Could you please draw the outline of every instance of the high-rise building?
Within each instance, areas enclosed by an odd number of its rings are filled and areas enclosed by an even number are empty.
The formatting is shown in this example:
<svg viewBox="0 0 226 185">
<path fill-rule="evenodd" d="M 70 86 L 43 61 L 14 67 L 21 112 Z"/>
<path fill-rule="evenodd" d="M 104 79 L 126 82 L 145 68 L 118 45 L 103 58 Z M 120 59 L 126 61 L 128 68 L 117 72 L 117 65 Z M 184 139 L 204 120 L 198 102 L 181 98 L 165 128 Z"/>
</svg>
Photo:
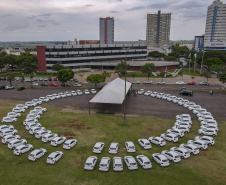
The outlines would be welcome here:
<svg viewBox="0 0 226 185">
<path fill-rule="evenodd" d="M 226 4 L 223 4 L 223 2 L 219 0 L 214 0 L 212 4 L 208 7 L 205 32 L 204 40 L 204 44 L 205 50 L 226 50 Z"/>
<path fill-rule="evenodd" d="M 109 17 L 103 18 L 100 17 L 99 19 L 99 23 L 100 37 L 100 44 L 114 44 L 114 18 Z"/>
<path fill-rule="evenodd" d="M 204 48 L 204 36 L 195 36 L 194 45 L 194 47 L 195 51 L 201 53 Z"/>
<path fill-rule="evenodd" d="M 160 9 L 157 14 L 147 14 L 147 24 L 146 41 L 148 46 L 154 46 L 158 47 L 162 45 L 167 44 L 169 43 L 170 33 L 171 15 L 171 13 L 161 13 Z"/>
</svg>

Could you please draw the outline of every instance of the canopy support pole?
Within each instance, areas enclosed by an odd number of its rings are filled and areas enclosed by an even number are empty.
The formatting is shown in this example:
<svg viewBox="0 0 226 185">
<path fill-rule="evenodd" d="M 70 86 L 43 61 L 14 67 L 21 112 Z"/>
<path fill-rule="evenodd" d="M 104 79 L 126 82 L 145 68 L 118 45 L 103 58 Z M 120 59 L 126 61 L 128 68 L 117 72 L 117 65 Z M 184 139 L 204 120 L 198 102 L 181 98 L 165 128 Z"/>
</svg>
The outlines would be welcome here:
<svg viewBox="0 0 226 185">
<path fill-rule="evenodd" d="M 88 103 L 89 109 L 89 115 L 90 113 L 90 102 Z"/>
</svg>

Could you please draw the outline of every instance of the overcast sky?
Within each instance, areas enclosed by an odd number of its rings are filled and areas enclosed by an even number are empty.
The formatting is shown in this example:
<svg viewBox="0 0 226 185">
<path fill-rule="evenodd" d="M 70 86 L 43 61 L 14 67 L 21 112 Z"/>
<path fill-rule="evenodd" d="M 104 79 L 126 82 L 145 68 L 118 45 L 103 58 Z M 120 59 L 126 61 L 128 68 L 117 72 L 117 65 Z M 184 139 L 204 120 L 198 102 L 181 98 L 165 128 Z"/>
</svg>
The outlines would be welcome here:
<svg viewBox="0 0 226 185">
<path fill-rule="evenodd" d="M 87 40 L 91 39 L 95 40 L 99 40 L 99 17 L 105 17 L 110 16 L 115 18 L 115 41 L 146 39 L 146 21 L 147 13 L 157 13 L 158 9 L 165 13 L 172 13 L 170 40 L 185 40 L 194 39 L 194 36 L 204 34 L 207 10 L 208 6 L 212 4 L 213 0 L 0 0 L 0 41 L 61 41 L 74 40 L 75 37 L 79 40 Z M 226 0 L 222 1 L 226 4 Z"/>
</svg>

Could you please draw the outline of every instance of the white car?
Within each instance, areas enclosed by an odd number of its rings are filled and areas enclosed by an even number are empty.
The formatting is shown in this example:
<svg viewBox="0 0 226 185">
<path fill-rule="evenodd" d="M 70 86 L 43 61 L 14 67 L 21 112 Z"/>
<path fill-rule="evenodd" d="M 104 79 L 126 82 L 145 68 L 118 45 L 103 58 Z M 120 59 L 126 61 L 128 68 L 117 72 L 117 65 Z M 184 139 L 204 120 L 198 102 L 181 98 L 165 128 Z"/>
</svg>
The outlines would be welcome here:
<svg viewBox="0 0 226 185">
<path fill-rule="evenodd" d="M 152 168 L 152 164 L 151 161 L 148 159 L 149 158 L 143 155 L 138 155 L 136 158 L 138 162 L 141 166 L 143 169 L 148 169 Z"/>
<path fill-rule="evenodd" d="M 96 94 L 96 90 L 95 89 L 91 89 L 91 93 L 94 94 Z"/>
<path fill-rule="evenodd" d="M 43 135 L 44 136 L 46 134 L 51 134 L 53 133 L 49 130 L 42 130 L 40 131 L 39 131 L 34 134 L 37 139 L 41 139 Z"/>
<path fill-rule="evenodd" d="M 2 118 L 2 123 L 10 123 L 18 121 L 17 120 L 17 118 L 5 117 Z"/>
<path fill-rule="evenodd" d="M 186 159 L 190 157 L 190 155 L 189 151 L 184 148 L 181 148 L 173 147 L 169 150 L 175 152 L 183 159 Z"/>
<path fill-rule="evenodd" d="M 18 135 L 7 135 L 2 138 L 2 142 L 3 144 L 7 144 L 11 141 L 16 139 L 20 139 L 22 138 Z"/>
<path fill-rule="evenodd" d="M 213 115 L 209 112 L 199 112 L 196 116 L 199 118 L 200 117 L 207 116 L 211 116 Z M 197 119 L 200 121 L 204 120 L 203 119 L 201 120 Z"/>
<path fill-rule="evenodd" d="M 38 123 L 38 120 L 34 118 L 27 118 L 29 119 L 25 119 L 23 122 L 23 125 L 26 125 L 30 123 Z"/>
<path fill-rule="evenodd" d="M 197 114 L 201 114 L 205 112 L 207 112 L 207 110 L 203 108 L 199 109 L 197 112 L 197 110 L 193 110 L 193 113 L 197 115 Z"/>
<path fill-rule="evenodd" d="M 71 91 L 71 95 L 73 96 L 77 96 L 77 93 L 75 91 Z"/>
<path fill-rule="evenodd" d="M 216 124 L 214 125 L 218 126 L 218 122 L 217 124 L 216 120 L 212 119 L 210 119 L 206 121 L 201 121 L 200 123 L 201 127 L 203 124 L 205 126 L 209 124 Z"/>
<path fill-rule="evenodd" d="M 88 157 L 84 165 L 84 169 L 87 170 L 94 170 L 95 166 L 97 162 L 97 157 L 95 156 L 92 156 Z"/>
<path fill-rule="evenodd" d="M 81 87 L 81 84 L 77 83 L 74 83 L 73 86 L 76 87 Z"/>
<path fill-rule="evenodd" d="M 111 143 L 111 144 L 109 148 L 109 153 L 112 154 L 117 154 L 119 145 L 118 143 L 113 143 L 115 142 Z"/>
<path fill-rule="evenodd" d="M 71 149 L 77 144 L 77 140 L 75 139 L 68 139 L 70 140 L 66 140 L 63 145 L 63 148 L 66 149 Z"/>
<path fill-rule="evenodd" d="M 174 96 L 171 96 L 167 98 L 167 101 L 171 102 L 178 97 Z"/>
<path fill-rule="evenodd" d="M 45 103 L 49 102 L 49 99 L 45 97 L 40 97 L 39 100 L 43 102 L 47 102 Z"/>
<path fill-rule="evenodd" d="M 189 102 L 189 103 L 183 105 L 183 107 L 188 108 L 190 106 L 192 106 L 197 105 L 193 102 Z"/>
<path fill-rule="evenodd" d="M 27 114 L 26 119 L 40 119 L 40 115 L 31 114 Z"/>
<path fill-rule="evenodd" d="M 177 115 L 176 118 L 178 120 L 180 120 L 182 117 L 182 119 L 186 118 L 191 120 L 191 116 L 188 114 L 179 114 L 181 115 Z"/>
<path fill-rule="evenodd" d="M 158 82 L 157 83 L 157 84 L 162 85 L 166 84 L 165 83 L 164 81 L 160 81 Z"/>
<path fill-rule="evenodd" d="M 199 129 L 198 132 L 200 135 L 204 135 L 215 136 L 213 137 L 217 136 L 217 131 L 214 129 L 210 129 L 202 128 L 204 129 Z"/>
<path fill-rule="evenodd" d="M 110 158 L 108 157 L 102 157 L 99 165 L 99 171 L 109 171 L 110 163 Z"/>
<path fill-rule="evenodd" d="M 178 102 L 183 100 L 183 98 L 178 98 L 180 97 L 173 99 L 172 103 L 173 102 L 174 103 L 178 103 Z"/>
<path fill-rule="evenodd" d="M 187 100 L 180 100 L 182 101 L 178 101 L 178 104 L 182 106 L 183 105 L 185 105 L 183 104 L 190 102 Z"/>
<path fill-rule="evenodd" d="M 134 158 L 135 157 L 130 156 L 126 156 L 125 155 L 124 160 L 128 168 L 128 170 L 137 170 L 138 168 L 138 166 Z"/>
<path fill-rule="evenodd" d="M 89 95 L 90 93 L 88 89 L 85 89 L 84 92 L 84 94 Z"/>
<path fill-rule="evenodd" d="M 81 90 L 77 90 L 77 94 L 80 95 L 82 95 L 83 94 Z"/>
<path fill-rule="evenodd" d="M 59 151 L 55 151 L 57 152 L 52 152 L 48 157 L 46 161 L 48 164 L 56 164 L 57 160 L 58 162 L 60 158 L 61 159 L 63 156 L 63 152 Z"/>
<path fill-rule="evenodd" d="M 51 145 L 54 146 L 58 146 L 66 141 L 66 137 L 55 137 L 55 138 L 51 140 Z"/>
<path fill-rule="evenodd" d="M 47 95 L 46 98 L 48 98 L 50 100 L 55 100 L 56 99 L 55 96 L 51 95 Z"/>
<path fill-rule="evenodd" d="M 201 124 L 203 124 L 209 121 L 210 120 L 214 120 L 213 116 L 203 116 L 203 119 L 201 120 Z"/>
<path fill-rule="evenodd" d="M 38 86 L 39 84 L 35 82 L 32 82 L 32 86 Z"/>
<path fill-rule="evenodd" d="M 16 107 L 12 109 L 12 112 L 19 113 L 24 113 L 26 110 L 23 108 L 18 108 Z"/>
<path fill-rule="evenodd" d="M 140 95 L 144 93 L 144 89 L 140 89 L 139 91 L 138 89 L 138 95 Z"/>
<path fill-rule="evenodd" d="M 163 93 L 159 93 L 156 97 L 160 99 L 166 94 Z"/>
<path fill-rule="evenodd" d="M 146 96 L 150 96 L 152 92 L 152 91 L 149 90 L 145 92 L 144 95 Z"/>
<path fill-rule="evenodd" d="M 27 124 L 25 128 L 27 129 L 25 130 L 28 130 L 33 127 L 39 127 L 43 126 L 39 123 L 31 123 Z"/>
<path fill-rule="evenodd" d="M 67 97 L 71 97 L 73 95 L 69 92 L 65 92 L 65 94 Z"/>
<path fill-rule="evenodd" d="M 158 164 L 162 167 L 169 166 L 170 164 L 168 159 L 163 155 L 158 153 L 154 153 L 152 156 L 152 157 L 156 162 Z"/>
<path fill-rule="evenodd" d="M 206 124 L 208 125 L 203 125 L 199 128 L 204 129 L 202 128 L 209 129 L 215 129 L 218 133 L 219 129 L 218 126 L 215 124 Z"/>
<path fill-rule="evenodd" d="M 181 138 L 182 137 L 184 136 L 184 132 L 178 129 L 169 129 L 165 132 L 167 133 L 171 133 L 176 135 Z"/>
<path fill-rule="evenodd" d="M 7 117 L 16 118 L 21 116 L 21 114 L 19 113 L 13 112 L 9 112 L 7 115 Z"/>
<path fill-rule="evenodd" d="M 47 150 L 42 148 L 38 149 L 33 150 L 28 156 L 28 159 L 32 161 L 36 161 L 43 156 L 47 154 Z"/>
<path fill-rule="evenodd" d="M 192 105 L 194 106 L 190 106 L 189 105 L 188 110 L 193 111 L 194 110 L 198 110 L 202 107 L 199 105 Z"/>
<path fill-rule="evenodd" d="M 183 125 L 184 126 L 180 125 L 176 125 L 178 126 L 174 126 L 171 128 L 175 130 L 176 129 L 183 131 L 185 133 L 189 133 L 190 131 L 189 127 L 187 127 Z"/>
<path fill-rule="evenodd" d="M 166 144 L 166 142 L 163 138 L 159 137 L 149 137 L 149 139 L 148 139 L 150 142 L 159 146 L 165 146 Z"/>
<path fill-rule="evenodd" d="M 207 146 L 206 142 L 199 140 L 194 140 L 196 141 L 190 140 L 188 140 L 187 144 L 191 144 L 196 146 L 200 149 L 202 150 L 206 150 L 208 148 L 208 144 Z"/>
<path fill-rule="evenodd" d="M 173 143 L 178 142 L 178 138 L 177 135 L 168 133 L 167 135 L 167 133 L 163 133 L 163 135 L 162 133 L 160 137 L 162 137 L 164 139 L 169 141 Z"/>
<path fill-rule="evenodd" d="M 179 156 L 176 152 L 172 151 L 165 150 L 160 153 L 165 156 L 167 159 L 173 163 L 177 163 L 181 161 L 180 154 Z"/>
<path fill-rule="evenodd" d="M 150 96 L 152 97 L 156 97 L 158 94 L 158 92 L 152 92 Z"/>
<path fill-rule="evenodd" d="M 177 83 L 176 81 L 176 85 L 181 85 L 186 84 L 182 81 L 178 81 Z"/>
<path fill-rule="evenodd" d="M 208 136 L 196 136 L 194 140 L 200 140 L 205 142 L 209 145 L 214 145 L 215 143 L 215 141 L 212 137 Z"/>
<path fill-rule="evenodd" d="M 133 142 L 129 141 L 128 141 L 126 142 L 125 143 L 125 147 L 126 145 L 127 152 L 136 152 L 136 150 Z"/>
<path fill-rule="evenodd" d="M 40 116 L 43 114 L 42 111 L 38 110 L 30 110 L 29 114 L 41 115 Z"/>
<path fill-rule="evenodd" d="M 8 143 L 8 148 L 10 149 L 14 149 L 18 146 L 20 145 L 24 145 L 28 143 L 27 142 L 25 139 L 21 139 L 21 140 L 16 139 L 11 141 Z"/>
<path fill-rule="evenodd" d="M 10 130 L 14 130 L 14 126 L 10 125 L 1 125 L 0 127 L 0 131 L 7 129 Z"/>
<path fill-rule="evenodd" d="M 181 144 L 180 143 L 179 148 L 184 148 L 189 151 L 190 154 L 195 155 L 199 154 L 199 148 L 198 150 L 197 146 L 190 144 Z"/>
<path fill-rule="evenodd" d="M 192 124 L 192 120 L 189 118 L 185 118 L 183 117 L 176 120 L 177 124 L 178 122 L 182 122 L 187 123 L 191 125 Z"/>
<path fill-rule="evenodd" d="M 121 157 L 114 157 L 113 160 L 113 170 L 116 171 L 123 171 L 123 162 Z"/>
<path fill-rule="evenodd" d="M 37 106 L 37 103 L 35 102 L 29 101 L 25 103 L 26 106 L 30 107 L 34 106 L 33 107 Z"/>
<path fill-rule="evenodd" d="M 58 95 L 62 98 L 66 98 L 66 95 L 63 93 L 58 93 Z"/>
<path fill-rule="evenodd" d="M 16 130 L 5 129 L 5 130 L 0 131 L 0 136 L 3 137 L 7 135 L 17 135 L 18 133 L 18 131 Z"/>
<path fill-rule="evenodd" d="M 46 134 L 42 136 L 42 142 L 46 142 L 45 143 L 49 142 L 56 137 L 59 137 L 57 136 L 59 135 L 55 134 L 51 133 L 53 134 Z"/>
<path fill-rule="evenodd" d="M 138 139 L 138 143 L 140 144 L 143 149 L 151 149 L 152 147 L 150 142 L 146 139 Z"/>
<path fill-rule="evenodd" d="M 176 122 L 175 124 L 176 128 L 178 126 L 184 126 L 189 128 L 190 130 L 191 126 L 189 123 L 185 122 Z"/>
<path fill-rule="evenodd" d="M 42 111 L 40 112 L 46 112 L 48 110 L 46 108 L 40 107 L 35 107 L 34 110 L 36 111 L 40 111 L 38 112 Z"/>
<path fill-rule="evenodd" d="M 22 155 L 22 154 L 27 152 L 33 150 L 33 145 L 29 144 L 25 144 L 27 145 L 21 145 L 17 146 L 14 150 L 14 154 L 17 155 Z"/>
<path fill-rule="evenodd" d="M 166 94 L 162 96 L 163 101 L 164 100 L 168 100 L 166 99 L 171 96 L 170 94 Z"/>
<path fill-rule="evenodd" d="M 102 142 L 98 142 L 94 145 L 93 149 L 93 153 L 101 153 L 104 147 L 104 143 Z"/>
<path fill-rule="evenodd" d="M 31 127 L 29 130 L 29 134 L 34 135 L 36 134 L 34 133 L 36 133 L 43 130 L 43 131 L 46 130 L 45 127 Z"/>
<path fill-rule="evenodd" d="M 144 81 L 144 84 L 152 84 L 152 81 L 150 80 L 146 80 L 148 81 Z"/>
<path fill-rule="evenodd" d="M 37 105 L 39 105 L 43 103 L 41 100 L 37 99 L 33 99 L 32 102 L 37 103 Z"/>
<path fill-rule="evenodd" d="M 51 95 L 55 97 L 55 99 L 60 99 L 62 97 L 58 94 L 53 94 Z"/>
<path fill-rule="evenodd" d="M 26 109 L 24 110 L 28 109 L 28 106 L 27 106 L 23 104 L 19 104 L 15 106 L 17 107 L 15 108 Z"/>
</svg>

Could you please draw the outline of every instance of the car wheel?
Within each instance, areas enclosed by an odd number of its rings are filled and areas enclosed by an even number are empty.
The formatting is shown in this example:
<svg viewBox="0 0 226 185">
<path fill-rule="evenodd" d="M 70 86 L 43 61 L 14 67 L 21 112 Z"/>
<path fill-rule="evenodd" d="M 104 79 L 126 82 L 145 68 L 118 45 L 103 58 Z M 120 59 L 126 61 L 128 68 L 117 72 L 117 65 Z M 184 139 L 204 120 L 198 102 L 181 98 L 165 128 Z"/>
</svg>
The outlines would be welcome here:
<svg viewBox="0 0 226 185">
<path fill-rule="evenodd" d="M 56 160 L 54 163 L 55 166 L 56 162 Z"/>
<path fill-rule="evenodd" d="M 7 142 L 4 144 L 8 145 L 8 142 Z"/>
<path fill-rule="evenodd" d="M 201 135 L 204 135 L 204 133 L 201 133 Z"/>
<path fill-rule="evenodd" d="M 63 153 L 61 157 L 62 159 L 63 157 Z"/>
<path fill-rule="evenodd" d="M 214 133 L 213 137 L 217 136 L 215 135 Z"/>
<path fill-rule="evenodd" d="M 37 161 L 37 158 L 34 160 Z"/>
<path fill-rule="evenodd" d="M 160 144 L 157 145 L 160 147 Z"/>
<path fill-rule="evenodd" d="M 174 163 L 174 160 L 172 160 L 172 163 Z"/>
<path fill-rule="evenodd" d="M 182 95 L 182 93 L 179 94 Z"/>
<path fill-rule="evenodd" d="M 31 147 L 30 150 L 33 150 L 33 147 Z"/>
<path fill-rule="evenodd" d="M 184 156 L 181 156 L 182 159 L 184 159 Z"/>
<path fill-rule="evenodd" d="M 191 154 L 194 155 L 193 151 Z"/>
<path fill-rule="evenodd" d="M 201 148 L 202 152 L 204 149 L 205 148 Z"/>
<path fill-rule="evenodd" d="M 187 133 L 188 133 L 188 131 L 184 132 Z"/>
<path fill-rule="evenodd" d="M 172 143 L 175 141 L 171 140 Z"/>
<path fill-rule="evenodd" d="M 19 153 L 19 157 L 20 156 L 23 154 Z"/>
</svg>

